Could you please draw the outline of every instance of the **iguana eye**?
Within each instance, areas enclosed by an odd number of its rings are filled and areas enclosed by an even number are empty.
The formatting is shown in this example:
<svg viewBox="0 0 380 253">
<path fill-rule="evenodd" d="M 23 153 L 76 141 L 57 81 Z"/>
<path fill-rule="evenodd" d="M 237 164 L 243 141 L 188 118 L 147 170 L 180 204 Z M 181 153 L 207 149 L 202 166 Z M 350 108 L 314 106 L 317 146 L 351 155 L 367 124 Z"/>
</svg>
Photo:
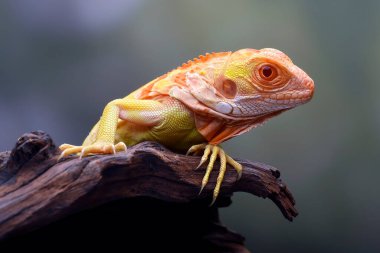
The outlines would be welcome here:
<svg viewBox="0 0 380 253">
<path fill-rule="evenodd" d="M 259 73 L 260 77 L 266 81 L 270 81 L 277 77 L 278 76 L 278 72 L 277 72 L 276 68 L 268 64 L 267 64 L 260 66 Z"/>
<path fill-rule="evenodd" d="M 290 78 L 290 75 L 286 69 L 280 65 L 277 65 L 267 60 L 264 60 L 254 65 L 253 72 L 251 76 L 253 85 L 260 90 L 274 91 L 274 90 L 283 88 L 288 82 Z"/>
</svg>

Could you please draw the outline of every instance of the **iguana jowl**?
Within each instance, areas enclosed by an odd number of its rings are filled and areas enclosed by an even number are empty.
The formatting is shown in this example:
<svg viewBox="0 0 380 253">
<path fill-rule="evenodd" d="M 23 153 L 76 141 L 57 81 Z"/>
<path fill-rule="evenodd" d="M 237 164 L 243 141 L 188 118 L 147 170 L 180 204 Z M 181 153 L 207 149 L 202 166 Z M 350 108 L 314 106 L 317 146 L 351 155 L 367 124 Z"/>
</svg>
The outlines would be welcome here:
<svg viewBox="0 0 380 253">
<path fill-rule="evenodd" d="M 207 183 L 215 161 L 218 156 L 220 160 L 220 170 L 213 196 L 213 203 L 218 195 L 226 169 L 227 163 L 233 166 L 240 176 L 242 172 L 242 166 L 225 153 L 219 144 L 233 137 L 241 134 L 261 124 L 270 118 L 290 109 L 307 102 L 311 99 L 314 91 L 314 84 L 312 79 L 302 70 L 292 63 L 289 57 L 277 49 L 266 48 L 261 50 L 251 49 L 242 49 L 235 52 L 224 52 L 208 54 L 194 59 L 148 83 L 124 98 L 114 100 L 107 104 L 99 121 L 93 128 L 81 146 L 76 146 L 65 144 L 59 146 L 62 151 L 61 157 L 73 154 L 80 153 L 81 157 L 93 154 L 107 154 L 126 150 L 127 146 L 133 145 L 143 141 L 156 141 L 173 150 L 184 151 L 188 150 L 188 153 L 198 153 L 204 150 L 200 165 L 209 160 L 208 166 L 202 182 L 201 190 Z"/>
</svg>

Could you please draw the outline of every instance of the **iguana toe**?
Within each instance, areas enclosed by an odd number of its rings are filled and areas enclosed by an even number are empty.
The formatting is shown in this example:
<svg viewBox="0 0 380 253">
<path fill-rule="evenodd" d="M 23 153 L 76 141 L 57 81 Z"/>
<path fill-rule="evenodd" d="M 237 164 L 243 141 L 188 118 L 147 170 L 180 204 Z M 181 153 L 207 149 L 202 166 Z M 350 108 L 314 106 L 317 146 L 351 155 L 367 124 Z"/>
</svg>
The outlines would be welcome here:
<svg viewBox="0 0 380 253">
<path fill-rule="evenodd" d="M 215 188 L 214 187 L 213 198 L 211 205 L 213 205 L 216 200 L 218 196 L 220 191 L 221 185 L 223 181 L 227 166 L 229 164 L 234 167 L 238 174 L 238 179 L 240 179 L 242 172 L 242 165 L 237 162 L 232 158 L 230 156 L 226 155 L 222 148 L 218 146 L 210 144 L 199 144 L 191 147 L 187 153 L 189 154 L 198 152 L 204 150 L 201 160 L 197 168 L 198 168 L 205 162 L 209 159 L 209 163 L 204 176 L 202 180 L 201 188 L 199 194 L 201 193 L 204 188 L 207 184 L 216 159 L 218 156 L 220 160 L 220 165 L 219 172 Z"/>
<path fill-rule="evenodd" d="M 80 154 L 80 158 L 87 156 L 91 154 L 115 154 L 116 152 L 125 151 L 127 150 L 127 146 L 122 142 L 117 143 L 116 145 L 112 143 L 105 143 L 101 142 L 97 143 L 96 142 L 94 143 L 89 145 L 81 146 L 75 146 L 68 144 L 64 144 L 59 147 L 62 151 L 62 152 L 58 159 L 68 156 L 72 154 Z"/>
</svg>

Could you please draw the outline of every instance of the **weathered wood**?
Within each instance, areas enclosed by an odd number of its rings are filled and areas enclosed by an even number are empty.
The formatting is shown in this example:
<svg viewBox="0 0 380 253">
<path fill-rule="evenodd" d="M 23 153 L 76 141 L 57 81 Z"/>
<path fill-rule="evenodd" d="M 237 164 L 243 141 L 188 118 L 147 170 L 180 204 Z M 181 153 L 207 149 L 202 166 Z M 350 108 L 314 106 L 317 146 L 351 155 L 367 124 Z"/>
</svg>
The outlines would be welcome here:
<svg viewBox="0 0 380 253">
<path fill-rule="evenodd" d="M 280 174 L 278 170 L 268 165 L 256 162 L 240 161 L 244 166 L 243 176 L 240 180 L 236 180 L 236 173 L 232 168 L 228 168 L 219 198 L 212 209 L 208 207 L 216 180 L 218 171 L 214 170 L 211 175 L 210 180 L 200 196 L 198 195 L 205 168 L 194 169 L 199 162 L 199 157 L 187 156 L 171 152 L 160 145 L 152 142 L 145 142 L 131 147 L 125 152 L 114 155 L 96 155 L 81 159 L 73 156 L 57 161 L 59 152 L 50 137 L 41 131 L 24 134 L 18 141 L 13 150 L 0 153 L 0 239 L 8 238 L 34 230 L 73 214 L 79 211 L 91 209 L 112 201 L 128 198 L 143 197 L 148 197 L 171 203 L 183 203 L 189 205 L 199 205 L 206 210 L 213 210 L 230 204 L 230 197 L 234 192 L 241 191 L 250 193 L 263 198 L 269 198 L 276 204 L 287 219 L 292 220 L 297 214 L 294 200 L 290 192 L 279 178 Z M 243 241 L 242 237 L 233 233 L 220 233 L 225 230 L 218 222 L 214 223 L 218 236 L 209 238 L 220 238 L 214 241 L 214 245 L 235 241 L 235 246 L 240 248 L 234 252 L 244 252 Z M 231 240 L 224 240 L 234 234 Z M 213 219 L 218 219 L 216 214 Z"/>
</svg>

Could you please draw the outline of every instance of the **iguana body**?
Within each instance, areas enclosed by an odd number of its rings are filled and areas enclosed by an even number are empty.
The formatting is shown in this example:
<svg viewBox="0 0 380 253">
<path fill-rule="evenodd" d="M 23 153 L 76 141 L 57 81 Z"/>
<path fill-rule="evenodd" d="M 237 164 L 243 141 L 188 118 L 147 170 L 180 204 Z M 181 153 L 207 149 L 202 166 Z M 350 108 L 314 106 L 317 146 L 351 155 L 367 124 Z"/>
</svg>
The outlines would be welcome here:
<svg viewBox="0 0 380 253">
<path fill-rule="evenodd" d="M 210 157 L 210 161 L 202 184 L 202 188 L 206 185 L 215 160 L 219 156 L 221 163 L 220 172 L 214 192 L 214 201 L 218 194 L 226 168 L 226 163 L 231 164 L 241 175 L 242 167 L 230 157 L 218 146 L 221 142 L 252 129 L 270 118 L 284 111 L 309 101 L 313 95 L 314 85 L 312 79 L 303 71 L 292 63 L 290 59 L 283 53 L 274 49 L 244 49 L 234 52 L 227 52 L 207 54 L 188 62 L 166 74 L 161 76 L 121 99 L 117 99 L 107 104 L 99 121 L 91 131 L 81 146 L 74 146 L 66 144 L 61 145 L 62 156 L 80 152 L 82 156 L 98 153 L 113 153 L 124 150 L 129 146 L 147 140 L 156 141 L 174 150 L 181 151 L 198 152 L 204 149 L 201 165 Z"/>
</svg>

